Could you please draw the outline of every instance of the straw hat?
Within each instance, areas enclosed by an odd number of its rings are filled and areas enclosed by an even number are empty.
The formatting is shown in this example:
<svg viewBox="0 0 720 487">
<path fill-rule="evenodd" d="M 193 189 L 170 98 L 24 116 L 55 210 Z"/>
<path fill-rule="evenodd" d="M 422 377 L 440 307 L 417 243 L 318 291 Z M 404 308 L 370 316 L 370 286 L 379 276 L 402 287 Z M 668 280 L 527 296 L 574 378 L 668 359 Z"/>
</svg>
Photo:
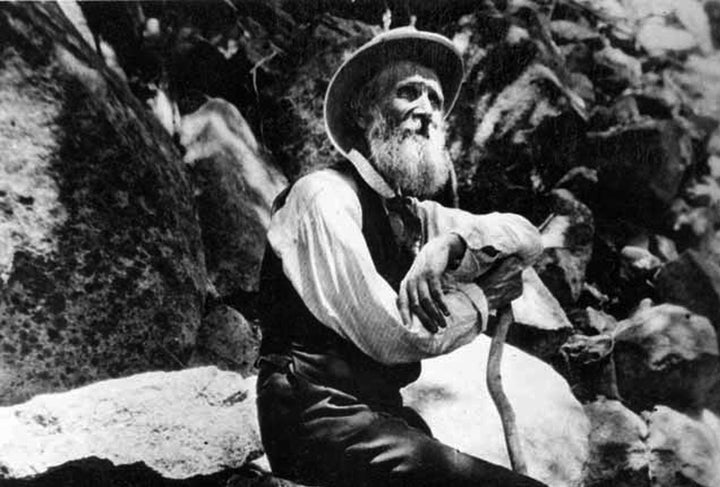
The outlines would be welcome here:
<svg viewBox="0 0 720 487">
<path fill-rule="evenodd" d="M 450 112 L 456 100 L 463 77 L 463 63 L 460 53 L 450 40 L 439 34 L 417 30 L 413 27 L 405 27 L 390 30 L 379 35 L 361 47 L 341 65 L 330 82 L 325 96 L 324 113 L 326 132 L 337 149 L 346 157 L 353 148 L 361 152 L 366 145 L 362 131 L 355 122 L 349 109 L 351 102 L 365 84 L 369 81 L 381 70 L 396 61 L 412 61 L 434 71 L 438 77 L 446 100 L 444 109 L 446 115 Z"/>
</svg>

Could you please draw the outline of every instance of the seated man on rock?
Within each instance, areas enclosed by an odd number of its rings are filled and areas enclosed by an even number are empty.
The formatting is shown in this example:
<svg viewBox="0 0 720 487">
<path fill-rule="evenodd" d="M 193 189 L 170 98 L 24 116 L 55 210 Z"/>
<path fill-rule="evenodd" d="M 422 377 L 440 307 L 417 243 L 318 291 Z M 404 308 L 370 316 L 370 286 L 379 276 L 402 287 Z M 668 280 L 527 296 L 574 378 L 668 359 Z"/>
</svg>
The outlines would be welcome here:
<svg viewBox="0 0 720 487">
<path fill-rule="evenodd" d="M 419 377 L 421 359 L 447 353 L 473 340 L 486 327 L 489 311 L 504 306 L 521 294 L 520 272 L 542 252 L 539 232 L 525 218 L 511 214 L 475 215 L 423 199 L 445 186 L 452 167 L 445 145 L 444 118 L 456 99 L 463 74 L 462 58 L 449 40 L 437 34 L 396 28 L 367 43 L 339 68 L 328 88 L 325 103 L 325 119 L 328 136 L 346 159 L 341 164 L 305 175 L 279 196 L 268 234 L 269 245 L 263 265 L 261 288 L 264 312 L 258 391 L 259 420 L 264 445 L 274 474 L 309 485 L 360 486 L 404 485 L 413 486 L 535 486 L 543 484 L 438 442 L 418 414 L 403 405 L 400 389 Z M 458 375 L 475 372 L 458 369 Z"/>
</svg>

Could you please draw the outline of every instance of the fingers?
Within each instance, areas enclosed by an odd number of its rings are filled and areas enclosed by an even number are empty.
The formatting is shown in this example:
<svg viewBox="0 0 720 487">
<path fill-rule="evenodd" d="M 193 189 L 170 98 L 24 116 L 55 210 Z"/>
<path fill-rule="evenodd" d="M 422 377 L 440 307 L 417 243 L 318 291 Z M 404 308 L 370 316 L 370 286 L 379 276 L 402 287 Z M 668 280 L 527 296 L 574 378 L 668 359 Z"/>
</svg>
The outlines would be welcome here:
<svg viewBox="0 0 720 487">
<path fill-rule="evenodd" d="M 436 276 L 432 276 L 429 283 L 429 287 L 431 296 L 435 303 L 442 313 L 446 316 L 450 316 L 449 310 L 444 300 L 442 287 L 440 279 Z"/>
<path fill-rule="evenodd" d="M 400 286 L 397 305 L 400 313 L 403 324 L 406 327 L 410 327 L 412 321 L 410 313 L 410 302 L 407 290 L 407 281 L 403 280 Z"/>
<path fill-rule="evenodd" d="M 418 300 L 421 307 L 425 313 L 433 322 L 436 328 L 442 328 L 446 327 L 445 319 L 435 302 L 430 290 L 430 288 L 426 280 L 420 280 L 417 287 L 418 293 Z"/>
<path fill-rule="evenodd" d="M 432 333 L 436 333 L 438 331 L 438 327 L 436 323 L 425 311 L 420 302 L 420 298 L 418 295 L 418 291 L 414 281 L 410 281 L 407 289 L 410 302 L 410 310 L 418 317 L 425 328 Z"/>
<path fill-rule="evenodd" d="M 439 327 L 445 327 L 446 325 L 444 318 L 434 303 L 428 285 L 421 279 L 406 279 L 401 282 L 397 303 L 404 326 L 409 327 L 412 323 L 412 314 L 416 315 L 426 329 L 432 333 L 436 333 Z"/>
</svg>

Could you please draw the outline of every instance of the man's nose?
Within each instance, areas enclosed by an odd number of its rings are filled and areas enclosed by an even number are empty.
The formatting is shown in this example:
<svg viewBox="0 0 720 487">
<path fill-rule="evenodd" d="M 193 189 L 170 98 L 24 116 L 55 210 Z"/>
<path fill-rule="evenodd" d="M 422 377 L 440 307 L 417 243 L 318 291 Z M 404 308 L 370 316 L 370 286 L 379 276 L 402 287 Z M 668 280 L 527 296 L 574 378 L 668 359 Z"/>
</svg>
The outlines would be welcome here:
<svg viewBox="0 0 720 487">
<path fill-rule="evenodd" d="M 413 107 L 411 111 L 411 117 L 416 120 L 419 121 L 420 125 L 417 130 L 417 133 L 424 136 L 427 136 L 429 132 L 429 127 L 432 121 L 434 108 L 428 96 L 427 90 L 424 90 L 420 96 L 414 100 Z"/>
<path fill-rule="evenodd" d="M 424 89 L 421 94 L 415 101 L 414 106 L 413 113 L 419 115 L 432 115 L 433 110 L 433 106 L 429 98 L 428 91 Z"/>
</svg>

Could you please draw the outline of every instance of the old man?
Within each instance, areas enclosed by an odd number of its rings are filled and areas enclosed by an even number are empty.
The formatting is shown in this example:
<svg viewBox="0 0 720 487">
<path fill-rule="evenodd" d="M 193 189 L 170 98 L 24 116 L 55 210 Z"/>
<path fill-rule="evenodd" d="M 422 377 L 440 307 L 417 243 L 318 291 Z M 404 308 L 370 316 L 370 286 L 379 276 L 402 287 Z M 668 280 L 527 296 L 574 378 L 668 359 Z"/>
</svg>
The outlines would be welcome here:
<svg viewBox="0 0 720 487">
<path fill-rule="evenodd" d="M 268 235 L 269 246 L 263 266 L 261 288 L 265 311 L 258 383 L 258 407 L 263 443 L 275 474 L 309 485 L 366 486 L 398 485 L 419 486 L 534 486 L 542 484 L 499 466 L 462 453 L 434 439 L 420 415 L 403 405 L 399 389 L 418 378 L 421 359 L 449 352 L 469 342 L 485 329 L 490 311 L 505 305 L 522 292 L 518 273 L 538 256 L 542 248 L 537 230 L 521 216 L 508 214 L 475 215 L 425 199 L 445 187 L 452 167 L 446 147 L 444 118 L 455 102 L 463 76 L 462 59 L 452 43 L 442 35 L 405 28 L 387 31 L 362 47 L 338 69 L 328 88 L 325 101 L 325 121 L 328 136 L 344 158 L 338 165 L 303 176 L 278 198 Z"/>
</svg>

